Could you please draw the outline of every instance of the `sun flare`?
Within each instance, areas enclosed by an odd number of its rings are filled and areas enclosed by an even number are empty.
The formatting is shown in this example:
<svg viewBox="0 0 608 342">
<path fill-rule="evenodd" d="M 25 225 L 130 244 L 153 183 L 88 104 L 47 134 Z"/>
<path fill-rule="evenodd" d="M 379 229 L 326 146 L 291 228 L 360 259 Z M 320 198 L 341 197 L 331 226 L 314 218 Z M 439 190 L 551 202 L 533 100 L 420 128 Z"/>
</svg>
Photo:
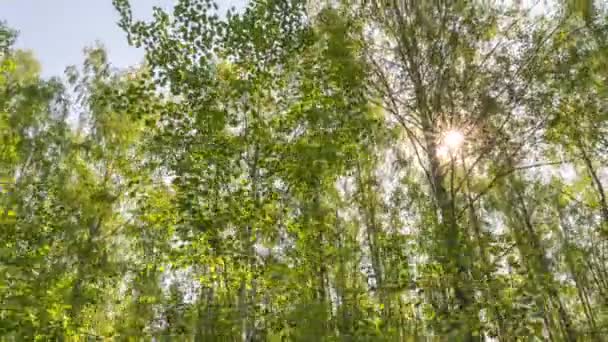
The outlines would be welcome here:
<svg viewBox="0 0 608 342">
<path fill-rule="evenodd" d="M 463 144 L 465 139 L 463 133 L 458 130 L 453 129 L 448 131 L 443 134 L 436 152 L 438 157 L 443 159 L 449 157 L 451 154 L 460 149 Z"/>
<path fill-rule="evenodd" d="M 445 146 L 451 150 L 455 150 L 459 148 L 463 144 L 464 140 L 464 136 L 460 131 L 456 130 L 449 130 L 444 136 L 443 141 L 443 145 Z"/>
</svg>

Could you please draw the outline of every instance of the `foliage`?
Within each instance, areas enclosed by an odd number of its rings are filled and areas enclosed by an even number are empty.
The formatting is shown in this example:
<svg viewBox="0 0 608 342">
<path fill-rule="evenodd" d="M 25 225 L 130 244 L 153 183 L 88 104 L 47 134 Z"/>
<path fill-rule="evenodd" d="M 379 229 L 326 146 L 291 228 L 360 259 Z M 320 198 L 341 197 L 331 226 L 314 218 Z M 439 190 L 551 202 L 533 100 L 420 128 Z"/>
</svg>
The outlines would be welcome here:
<svg viewBox="0 0 608 342">
<path fill-rule="evenodd" d="M 15 31 L 0 23 L 0 213 L 0 337 L 9 340 L 101 339 L 291 341 L 414 341 L 433 336 L 455 341 L 502 340 L 601 341 L 608 328 L 608 272 L 607 268 L 608 206 L 605 189 L 607 85 L 608 13 L 592 1 L 554 2 L 538 11 L 517 3 L 469 1 L 353 1 L 251 0 L 245 8 L 220 14 L 212 0 L 178 0 L 171 13 L 156 8 L 150 22 L 134 21 L 129 0 L 112 0 L 129 43 L 146 50 L 145 64 L 126 70 L 114 70 L 102 45 L 86 49 L 84 65 L 66 69 L 65 80 L 40 78 L 40 66 L 31 52 L 14 49 Z"/>
</svg>

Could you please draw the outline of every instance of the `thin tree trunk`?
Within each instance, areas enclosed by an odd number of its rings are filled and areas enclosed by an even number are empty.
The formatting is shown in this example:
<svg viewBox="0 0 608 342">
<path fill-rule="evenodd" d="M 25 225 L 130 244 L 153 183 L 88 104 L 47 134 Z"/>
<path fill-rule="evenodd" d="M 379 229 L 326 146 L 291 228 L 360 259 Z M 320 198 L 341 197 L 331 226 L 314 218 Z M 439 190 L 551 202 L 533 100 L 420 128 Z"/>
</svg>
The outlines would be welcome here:
<svg viewBox="0 0 608 342">
<path fill-rule="evenodd" d="M 520 205 L 523 222 L 527 232 L 529 242 L 533 251 L 532 255 L 533 259 L 534 269 L 530 270 L 534 273 L 539 272 L 542 277 L 539 284 L 549 295 L 550 300 L 555 301 L 557 305 L 558 314 L 561 324 L 565 331 L 565 336 L 567 341 L 576 341 L 577 335 L 572 325 L 572 321 L 564 308 L 559 295 L 555 287 L 552 274 L 551 273 L 545 257 L 544 250 L 540 244 L 540 240 L 533 226 L 528 208 L 519 189 L 516 187 L 515 191 Z"/>
<path fill-rule="evenodd" d="M 251 284 L 251 290 L 246 289 L 248 288 L 246 278 L 242 278 L 239 287 L 239 296 L 238 303 L 241 322 L 241 338 L 243 342 L 253 341 L 254 337 L 254 321 L 253 312 L 250 307 L 256 294 L 255 276 Z M 246 269 L 247 272 L 255 272 L 255 253 L 253 239 L 253 226 L 249 224 L 245 227 L 242 238 L 242 241 L 245 247 Z M 259 206 L 259 196 L 258 191 L 259 173 L 258 169 L 259 153 L 260 153 L 258 144 L 254 145 L 253 157 L 249 165 L 249 177 L 251 181 L 254 206 L 257 210 Z"/>
<path fill-rule="evenodd" d="M 570 273 L 575 283 L 577 290 L 577 294 L 582 305 L 590 328 L 593 332 L 596 330 L 595 318 L 591 307 L 588 300 L 587 295 L 579 276 L 576 268 L 575 263 L 570 254 L 570 246 L 568 233 L 565 224 L 562 211 L 560 208 L 559 213 L 560 225 L 562 228 L 562 248 L 566 254 L 566 263 L 570 271 Z"/>
<path fill-rule="evenodd" d="M 426 118 L 421 119 L 425 138 L 427 153 L 427 157 L 430 162 L 430 184 L 434 199 L 438 206 L 440 217 L 440 227 L 444 245 L 444 253 L 442 263 L 448 267 L 449 272 L 456 272 L 449 275 L 456 277 L 449 282 L 453 290 L 459 307 L 457 309 L 459 313 L 464 313 L 464 317 L 462 316 L 458 318 L 459 331 L 463 341 L 473 341 L 473 327 L 466 321 L 470 318 L 477 319 L 477 316 L 473 317 L 469 317 L 473 301 L 472 292 L 465 287 L 471 286 L 469 273 L 469 264 L 467 260 L 467 252 L 463 245 L 464 241 L 461 236 L 454 212 L 455 204 L 453 200 L 444 185 L 444 178 L 439 159 L 437 155 L 437 145 L 434 134 L 434 130 Z M 451 314 L 452 310 L 449 311 L 447 315 Z"/>
<path fill-rule="evenodd" d="M 605 233 L 608 234 L 608 201 L 606 197 L 605 191 L 601 181 L 586 150 L 581 139 L 579 137 L 578 142 L 578 146 L 582 157 L 588 172 L 592 178 L 597 194 L 600 206 L 601 214 L 604 226 Z"/>
<path fill-rule="evenodd" d="M 370 184 L 371 180 L 363 177 L 360 165 L 358 165 L 358 177 L 360 196 L 360 206 L 363 212 L 363 216 L 365 221 L 366 235 L 370 253 L 371 262 L 375 280 L 375 287 L 379 294 L 380 300 L 384 305 L 383 272 L 379 254 L 378 241 L 378 233 L 379 231 L 376 214 L 375 201 L 369 196 L 373 191 L 373 190 Z"/>
</svg>

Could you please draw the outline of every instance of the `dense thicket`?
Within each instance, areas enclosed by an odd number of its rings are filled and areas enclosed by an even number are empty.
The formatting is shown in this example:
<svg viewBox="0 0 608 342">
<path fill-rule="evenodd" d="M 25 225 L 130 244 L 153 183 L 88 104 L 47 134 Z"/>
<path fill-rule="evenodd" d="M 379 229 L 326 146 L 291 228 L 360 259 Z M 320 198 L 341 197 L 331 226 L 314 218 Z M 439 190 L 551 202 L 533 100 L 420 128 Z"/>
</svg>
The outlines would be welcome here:
<svg viewBox="0 0 608 342">
<path fill-rule="evenodd" d="M 435 338 L 452 341 L 498 340 L 603 341 L 608 334 L 608 201 L 605 188 L 608 141 L 608 19 L 605 3 L 587 0 L 529 4 L 477 1 L 350 1 L 252 0 L 245 8 L 219 16 L 211 0 L 178 0 L 171 13 L 156 9 L 150 22 L 134 21 L 128 0 L 113 0 L 129 43 L 146 50 L 145 64 L 126 70 L 114 70 L 102 46 L 86 49 L 84 66 L 68 68 L 63 79 L 41 79 L 39 65 L 31 53 L 13 48 L 17 33 L 0 23 L 0 314 L 0 340 L 130 339 L 215 341 L 415 341 Z"/>
</svg>

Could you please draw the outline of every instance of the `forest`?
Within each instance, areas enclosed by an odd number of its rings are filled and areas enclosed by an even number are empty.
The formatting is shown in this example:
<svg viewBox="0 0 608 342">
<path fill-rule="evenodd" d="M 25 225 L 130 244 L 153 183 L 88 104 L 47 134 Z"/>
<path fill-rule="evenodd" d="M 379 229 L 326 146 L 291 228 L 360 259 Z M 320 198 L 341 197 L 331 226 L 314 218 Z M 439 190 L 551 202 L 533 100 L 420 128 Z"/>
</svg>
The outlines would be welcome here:
<svg viewBox="0 0 608 342">
<path fill-rule="evenodd" d="M 62 77 L 41 77 L 41 66 L 33 52 L 14 47 L 19 29 L 0 21 L 0 341 L 608 341 L 608 2 L 588 0 L 523 1 L 439 0 L 250 0 L 245 7 L 221 14 L 213 0 L 177 0 L 171 10 L 156 9 L 148 20 L 135 20 L 130 0 L 112 0 L 126 42 L 145 51 L 145 62 L 126 68 L 114 68 L 102 43 L 84 47 L 83 64 L 68 67 Z"/>
</svg>

